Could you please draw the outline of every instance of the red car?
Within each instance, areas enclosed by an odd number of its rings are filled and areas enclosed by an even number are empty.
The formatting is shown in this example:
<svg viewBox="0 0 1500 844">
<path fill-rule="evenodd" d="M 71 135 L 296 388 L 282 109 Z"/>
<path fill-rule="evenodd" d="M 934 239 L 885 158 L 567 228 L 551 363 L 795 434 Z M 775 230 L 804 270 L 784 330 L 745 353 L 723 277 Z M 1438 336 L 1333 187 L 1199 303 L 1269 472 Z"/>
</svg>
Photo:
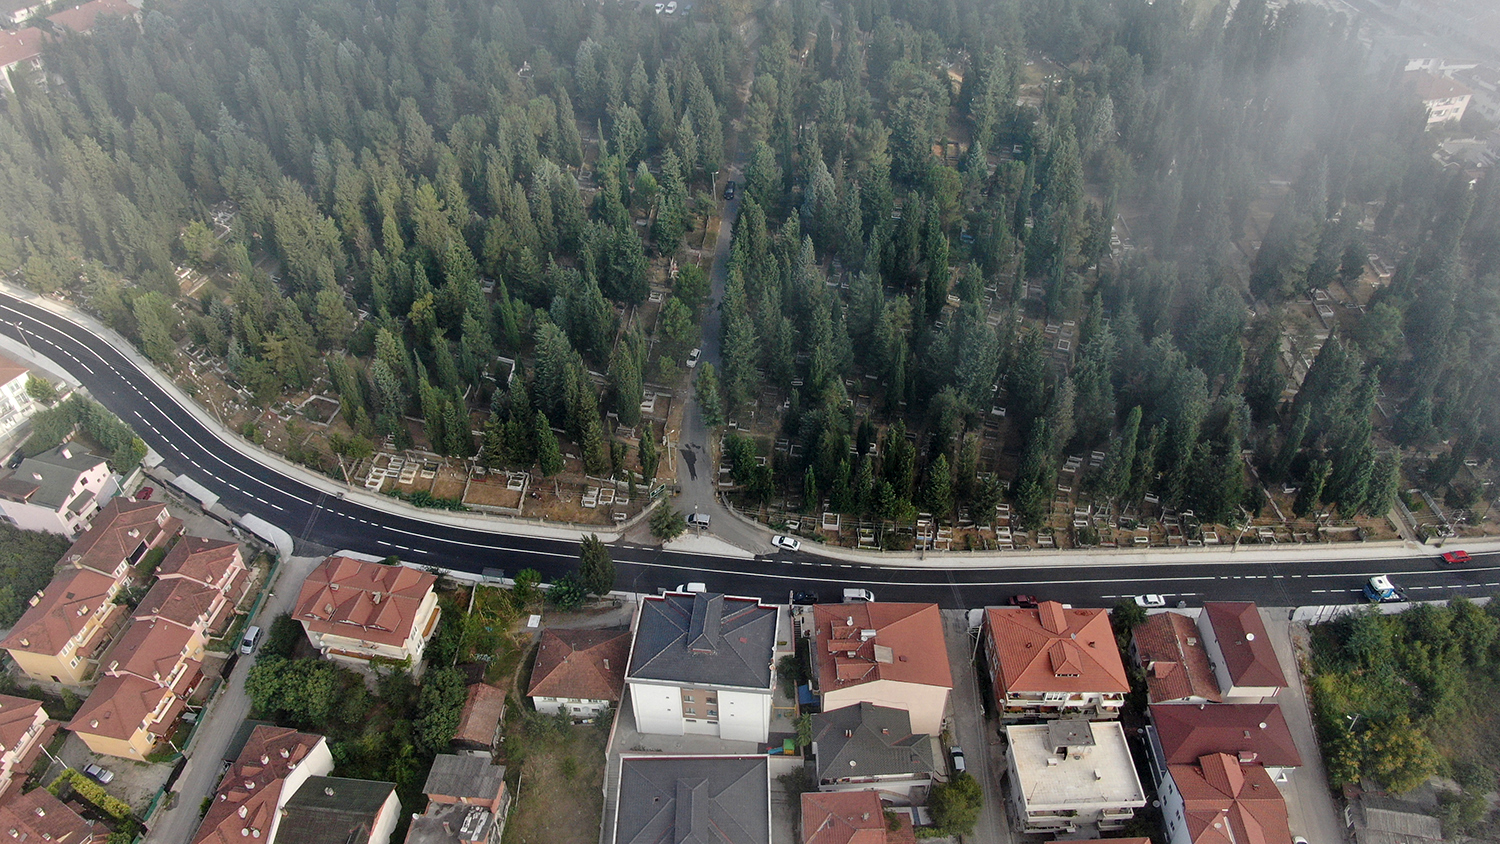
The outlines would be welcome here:
<svg viewBox="0 0 1500 844">
<path fill-rule="evenodd" d="M 1446 563 L 1453 564 L 1466 564 L 1470 562 L 1470 555 L 1465 550 L 1455 550 L 1446 552 L 1441 555 L 1442 560 Z"/>
<path fill-rule="evenodd" d="M 154 487 L 143 487 L 135 494 L 134 498 L 139 501 L 145 501 L 150 499 L 154 492 Z"/>
</svg>

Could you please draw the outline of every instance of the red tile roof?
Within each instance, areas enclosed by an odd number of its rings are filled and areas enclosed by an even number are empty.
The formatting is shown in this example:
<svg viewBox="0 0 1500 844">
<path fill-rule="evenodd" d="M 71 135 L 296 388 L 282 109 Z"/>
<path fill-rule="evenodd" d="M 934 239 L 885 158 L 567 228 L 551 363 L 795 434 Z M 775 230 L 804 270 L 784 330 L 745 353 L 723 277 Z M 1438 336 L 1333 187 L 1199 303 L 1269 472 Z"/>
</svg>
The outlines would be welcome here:
<svg viewBox="0 0 1500 844">
<path fill-rule="evenodd" d="M 1168 770 L 1184 801 L 1184 813 L 1188 834 L 1193 844 L 1291 844 L 1287 810 L 1283 797 L 1265 770 L 1260 765 L 1241 765 L 1232 755 L 1213 754 L 1202 757 L 1195 765 L 1170 765 Z"/>
<path fill-rule="evenodd" d="M 0 695 L 0 752 L 8 751 L 19 745 L 35 722 L 37 712 L 43 708 L 40 701 L 7 695 Z"/>
<path fill-rule="evenodd" d="M 1225 666 L 1235 686 L 1285 688 L 1287 682 L 1257 606 L 1250 602 L 1205 602 L 1204 610 L 1224 658 Z"/>
<path fill-rule="evenodd" d="M 187 659 L 184 653 L 195 635 L 191 629 L 175 622 L 155 618 L 134 620 L 101 661 L 107 674 L 130 674 L 158 682 L 165 682 L 180 663 Z"/>
<path fill-rule="evenodd" d="M 1407 75 L 1419 98 L 1425 102 L 1435 100 L 1462 97 L 1473 93 L 1469 88 L 1447 77 L 1420 71 L 1414 71 Z"/>
<path fill-rule="evenodd" d="M 1199 631 L 1193 619 L 1179 613 L 1165 612 L 1152 615 L 1132 631 L 1138 661 L 1145 671 L 1150 703 L 1159 703 L 1196 697 L 1215 702 L 1220 700 L 1220 691 Z"/>
<path fill-rule="evenodd" d="M 878 792 L 871 790 L 842 792 L 808 792 L 801 795 L 802 829 L 802 844 L 915 844 L 916 838 L 908 815 L 896 814 L 899 826 L 896 830 L 888 830 L 884 810 Z"/>
<path fill-rule="evenodd" d="M 412 632 L 420 606 L 436 581 L 435 575 L 402 566 L 362 561 L 337 555 L 328 557 L 304 581 L 293 616 L 313 632 L 360 639 L 392 646 L 403 645 Z"/>
<path fill-rule="evenodd" d="M 988 632 L 994 642 L 1000 665 L 990 667 L 996 672 L 999 685 L 1006 692 L 1129 693 L 1129 683 L 1106 609 L 1068 609 L 1054 601 L 1045 601 L 1034 609 L 1010 607 L 992 607 L 986 609 Z"/>
<path fill-rule="evenodd" d="M 28 375 L 30 371 L 28 367 L 4 355 L 0 355 L 0 385 L 8 384 L 17 379 Z M 0 31 L 0 34 L 13 35 L 8 31 Z M 4 62 L 0 60 L 0 67 L 4 66 Z M 4 44 L 5 40 L 0 40 L 0 45 Z M 1 45 L 0 50 L 5 49 Z"/>
<path fill-rule="evenodd" d="M 59 574 L 37 595 L 34 603 L 22 616 L 5 639 L 0 642 L 0 647 L 40 654 L 55 655 L 61 653 L 65 644 L 82 630 L 96 613 L 114 614 L 124 612 L 125 607 L 113 604 L 113 596 L 118 584 L 113 578 L 90 570 L 69 569 Z"/>
<path fill-rule="evenodd" d="M 302 762 L 323 740 L 322 736 L 303 733 L 287 728 L 263 725 L 255 728 L 244 748 L 221 780 L 218 790 L 193 839 L 191 844 L 237 844 L 256 839 L 245 831 L 259 831 L 262 841 L 271 828 L 285 779 L 294 766 Z"/>
<path fill-rule="evenodd" d="M 171 549 L 155 571 L 159 578 L 186 578 L 211 586 L 218 586 L 231 569 L 243 564 L 239 543 L 184 535 Z"/>
<path fill-rule="evenodd" d="M 29 26 L 13 31 L 0 29 L 0 69 L 4 69 L 20 62 L 36 58 L 41 54 L 42 45 L 47 37 L 41 30 Z"/>
<path fill-rule="evenodd" d="M 505 690 L 483 683 L 475 683 L 468 687 L 465 704 L 461 712 L 459 724 L 452 741 L 487 746 L 492 744 L 505 710 Z"/>
<path fill-rule="evenodd" d="M 136 14 L 138 10 L 124 0 L 91 0 L 85 3 L 68 8 L 47 17 L 54 24 L 79 32 L 87 32 L 93 28 L 98 16 L 115 17 L 127 17 Z"/>
<path fill-rule="evenodd" d="M 814 606 L 815 652 L 820 690 L 829 691 L 881 680 L 932 686 L 952 689 L 952 679 L 938 606 L 934 604 L 861 602 L 857 603 Z"/>
<path fill-rule="evenodd" d="M 78 538 L 63 557 L 62 563 L 111 575 L 121 562 L 134 556 L 142 544 L 157 548 L 182 531 L 182 521 L 169 515 L 165 504 L 127 501 L 117 497 L 105 505 L 95 516 L 88 530 Z"/>
<path fill-rule="evenodd" d="M 1165 764 L 1188 764 L 1210 753 L 1227 753 L 1271 767 L 1298 767 L 1302 763 L 1280 705 L 1275 703 L 1258 704 L 1159 705 L 1150 707 L 1151 717 L 1165 756 Z"/>
<path fill-rule="evenodd" d="M 547 629 L 542 634 L 527 696 L 555 697 L 616 702 L 620 700 L 629 653 L 631 638 L 629 629 L 582 630 Z"/>
<path fill-rule="evenodd" d="M 85 819 L 44 788 L 37 788 L 25 794 L 20 794 L 13 790 L 0 805 L 0 826 L 11 839 L 26 841 L 48 841 L 57 844 L 102 844 L 109 836 L 109 829 Z"/>
<path fill-rule="evenodd" d="M 221 593 L 216 589 L 193 580 L 185 579 L 157 580 L 141 601 L 133 617 L 138 620 L 160 618 L 188 627 L 197 626 L 201 617 L 211 612 Z M 221 619 L 207 618 L 203 620 L 209 629 L 215 627 Z M 226 615 L 221 608 L 219 615 Z M 234 606 L 230 602 L 226 607 Z"/>
<path fill-rule="evenodd" d="M 167 697 L 172 699 L 166 706 L 164 717 L 146 728 L 155 735 L 165 735 L 186 706 L 182 695 L 188 692 L 201 676 L 199 671 L 191 670 L 184 673 L 176 688 L 163 688 L 152 681 L 131 675 L 105 676 L 95 687 L 66 729 L 76 733 L 84 733 L 128 741 L 140 728 L 146 718 L 160 706 Z"/>
</svg>

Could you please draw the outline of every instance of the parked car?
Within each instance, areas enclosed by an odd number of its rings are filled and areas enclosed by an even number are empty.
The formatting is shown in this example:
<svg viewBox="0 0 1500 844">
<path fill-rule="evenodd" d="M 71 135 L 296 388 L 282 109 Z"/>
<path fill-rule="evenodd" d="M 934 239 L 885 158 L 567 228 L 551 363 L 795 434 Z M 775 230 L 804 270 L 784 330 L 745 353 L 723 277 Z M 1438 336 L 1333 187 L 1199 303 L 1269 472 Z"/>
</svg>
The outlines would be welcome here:
<svg viewBox="0 0 1500 844">
<path fill-rule="evenodd" d="M 734 180 L 729 180 L 726 184 L 723 194 L 723 197 L 726 201 L 734 199 L 737 191 L 737 182 Z"/>
<path fill-rule="evenodd" d="M 154 492 L 154 488 L 147 486 L 139 489 L 135 494 L 134 498 L 139 501 L 145 501 L 150 500 Z"/>
<path fill-rule="evenodd" d="M 1158 608 L 1166 606 L 1166 601 L 1163 596 L 1156 594 L 1146 594 L 1137 596 L 1133 599 L 1137 606 L 1145 608 Z"/>
<path fill-rule="evenodd" d="M 675 0 L 671 0 L 666 4 L 665 13 L 669 15 L 673 14 L 677 11 L 678 4 Z"/>
<path fill-rule="evenodd" d="M 958 746 L 951 747 L 949 753 L 952 764 L 952 769 L 955 774 L 966 772 L 966 760 L 962 748 Z"/>
<path fill-rule="evenodd" d="M 681 593 L 692 593 L 690 594 L 704 593 L 708 591 L 706 584 L 702 582 L 691 582 L 684 584 L 679 584 L 673 591 Z"/>
<path fill-rule="evenodd" d="M 818 593 L 814 591 L 797 591 L 792 594 L 792 604 L 797 605 L 814 605 L 820 603 L 820 597 Z"/>
<path fill-rule="evenodd" d="M 689 526 L 707 529 L 709 527 L 710 517 L 708 514 L 695 512 L 687 515 L 686 521 Z"/>
<path fill-rule="evenodd" d="M 1027 594 L 1017 594 L 1009 597 L 1007 600 L 1007 605 L 1023 608 L 1036 608 L 1039 602 L 1036 596 Z"/>
<path fill-rule="evenodd" d="M 843 599 L 845 603 L 860 601 L 867 602 L 875 602 L 875 595 L 870 590 L 861 588 L 845 588 L 843 591 Z"/>
<path fill-rule="evenodd" d="M 695 347 L 689 354 L 686 361 L 686 366 L 691 369 L 696 367 L 701 355 L 701 349 Z"/>
<path fill-rule="evenodd" d="M 257 645 L 262 634 L 262 630 L 259 626 L 251 625 L 246 631 L 242 639 L 240 646 L 240 653 L 247 655 L 253 653 Z"/>
<path fill-rule="evenodd" d="M 782 535 L 775 535 L 772 539 L 772 544 L 779 548 L 795 552 L 800 550 L 800 540 L 794 537 Z"/>
<path fill-rule="evenodd" d="M 103 768 L 95 764 L 85 764 L 82 769 L 83 773 L 90 778 L 102 784 L 106 785 L 112 782 L 115 777 L 114 772 Z"/>
<path fill-rule="evenodd" d="M 1442 561 L 1449 564 L 1461 565 L 1470 563 L 1471 558 L 1467 551 L 1461 550 L 1455 550 L 1444 552 L 1441 556 Z"/>
<path fill-rule="evenodd" d="M 662 14 L 665 8 L 665 3 L 659 3 L 654 4 L 654 10 L 656 14 Z"/>
</svg>

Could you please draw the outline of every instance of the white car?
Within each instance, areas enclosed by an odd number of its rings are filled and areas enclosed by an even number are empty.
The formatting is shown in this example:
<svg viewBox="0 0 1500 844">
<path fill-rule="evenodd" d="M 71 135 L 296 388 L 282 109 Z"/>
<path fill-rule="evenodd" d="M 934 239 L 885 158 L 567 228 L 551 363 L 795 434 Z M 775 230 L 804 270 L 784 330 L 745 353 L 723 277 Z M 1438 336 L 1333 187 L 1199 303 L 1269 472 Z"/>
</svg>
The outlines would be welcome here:
<svg viewBox="0 0 1500 844">
<path fill-rule="evenodd" d="M 654 9 L 656 14 L 662 14 L 665 8 L 665 3 L 655 3 Z"/>
<path fill-rule="evenodd" d="M 1156 594 L 1146 594 L 1133 597 L 1134 602 L 1139 606 L 1145 608 L 1158 608 L 1166 606 L 1166 601 L 1163 596 Z"/>
<path fill-rule="evenodd" d="M 701 355 L 701 349 L 695 348 L 689 354 L 686 361 L 686 365 L 689 369 L 696 367 Z"/>
<path fill-rule="evenodd" d="M 706 584 L 702 582 L 691 582 L 684 584 L 679 584 L 674 591 L 680 593 L 687 593 L 691 594 L 706 593 L 708 590 Z"/>
<path fill-rule="evenodd" d="M 800 540 L 794 537 L 782 535 L 775 535 L 772 539 L 772 544 L 779 548 L 794 552 L 800 551 Z"/>
<path fill-rule="evenodd" d="M 695 512 L 688 515 L 686 519 L 687 524 L 692 527 L 708 528 L 710 523 L 710 517 L 708 514 Z"/>
<path fill-rule="evenodd" d="M 671 0 L 666 4 L 665 13 L 669 15 L 674 14 L 679 6 L 676 0 Z"/>
</svg>

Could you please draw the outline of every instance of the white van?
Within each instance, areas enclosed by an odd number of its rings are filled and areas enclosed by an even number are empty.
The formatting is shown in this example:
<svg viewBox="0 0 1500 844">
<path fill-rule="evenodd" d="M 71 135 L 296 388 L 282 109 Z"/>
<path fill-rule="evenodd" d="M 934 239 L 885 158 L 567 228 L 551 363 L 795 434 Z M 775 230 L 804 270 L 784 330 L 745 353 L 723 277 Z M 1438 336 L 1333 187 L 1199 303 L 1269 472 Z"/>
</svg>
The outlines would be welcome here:
<svg viewBox="0 0 1500 844">
<path fill-rule="evenodd" d="M 875 602 L 875 597 L 871 591 L 863 588 L 845 588 L 843 591 L 843 598 L 845 603 L 858 601 L 869 602 Z"/>
<path fill-rule="evenodd" d="M 248 655 L 253 653 L 260 637 L 262 632 L 260 627 L 252 625 L 246 631 L 240 645 L 240 653 Z"/>
</svg>

